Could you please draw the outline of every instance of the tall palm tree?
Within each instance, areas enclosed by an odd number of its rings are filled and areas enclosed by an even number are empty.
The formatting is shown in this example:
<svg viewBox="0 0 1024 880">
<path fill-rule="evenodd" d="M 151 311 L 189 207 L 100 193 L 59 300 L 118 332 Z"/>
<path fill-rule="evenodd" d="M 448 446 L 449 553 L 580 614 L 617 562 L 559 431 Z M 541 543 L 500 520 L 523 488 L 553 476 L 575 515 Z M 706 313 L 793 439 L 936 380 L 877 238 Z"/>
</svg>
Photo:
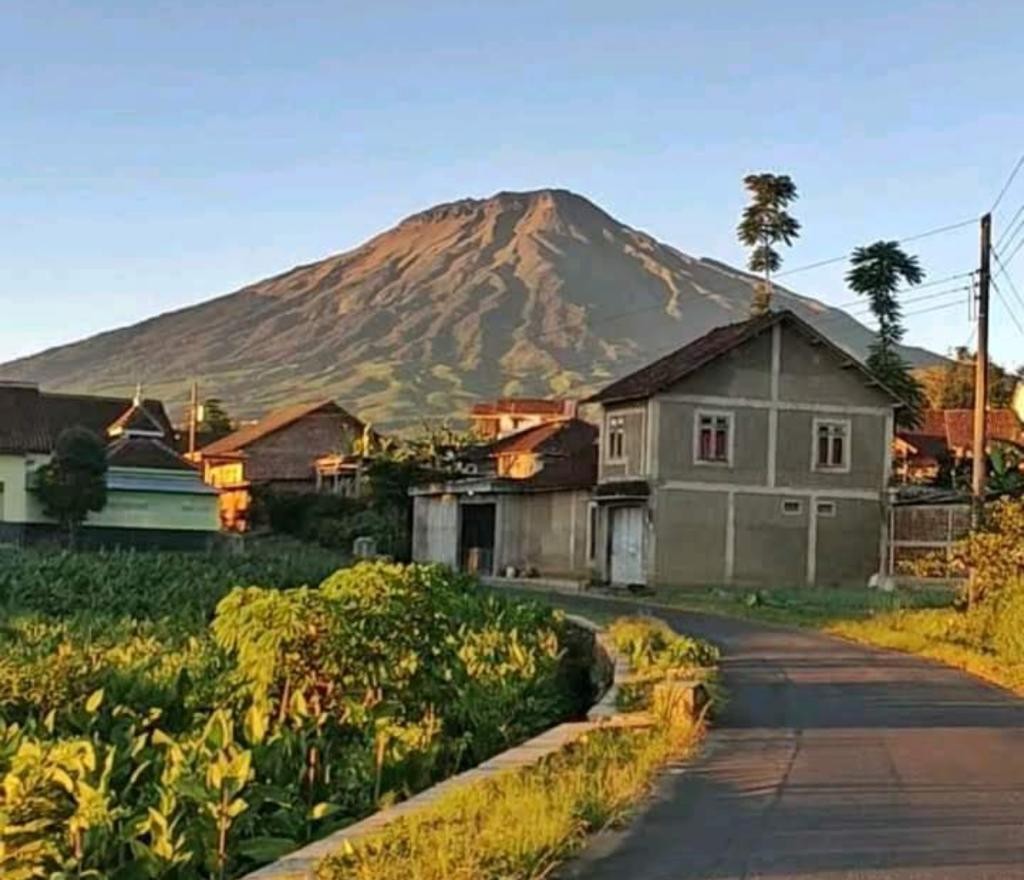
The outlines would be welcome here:
<svg viewBox="0 0 1024 880">
<path fill-rule="evenodd" d="M 773 290 L 771 276 L 781 267 L 782 259 L 776 247 L 781 244 L 791 246 L 794 239 L 799 237 L 800 223 L 787 212 L 786 207 L 798 198 L 797 188 L 789 176 L 763 173 L 746 175 L 743 184 L 751 195 L 751 202 L 744 210 L 737 231 L 740 242 L 751 249 L 747 265 L 751 271 L 764 273 L 764 280 L 757 285 L 751 305 L 751 316 L 766 314 L 770 309 Z"/>
<path fill-rule="evenodd" d="M 898 347 L 905 334 L 902 318 L 902 310 L 896 294 L 901 285 L 912 287 L 921 283 L 926 275 L 916 256 L 906 254 L 895 241 L 879 241 L 873 244 L 854 249 L 845 281 L 852 292 L 867 297 L 872 312 L 878 324 L 878 332 L 875 341 L 870 345 L 867 366 L 885 385 L 898 394 L 906 405 L 899 413 L 897 420 L 901 427 L 913 428 L 919 426 L 925 403 L 924 389 L 898 351 Z"/>
</svg>

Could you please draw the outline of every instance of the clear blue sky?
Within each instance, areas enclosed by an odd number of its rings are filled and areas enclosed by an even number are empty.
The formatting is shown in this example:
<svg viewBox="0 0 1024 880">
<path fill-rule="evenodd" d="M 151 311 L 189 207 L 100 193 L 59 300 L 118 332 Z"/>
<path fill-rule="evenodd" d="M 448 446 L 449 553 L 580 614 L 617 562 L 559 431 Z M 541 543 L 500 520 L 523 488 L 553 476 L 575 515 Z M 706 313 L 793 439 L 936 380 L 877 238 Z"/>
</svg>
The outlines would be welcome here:
<svg viewBox="0 0 1024 880">
<path fill-rule="evenodd" d="M 275 2 L 62 2 L 7 0 L 0 28 L 0 361 L 203 299 L 354 245 L 410 213 L 440 201 L 508 189 L 562 186 L 587 195 L 617 217 L 691 253 L 742 263 L 733 228 L 744 201 L 740 178 L 752 169 L 790 172 L 803 194 L 795 210 L 806 231 L 786 259 L 789 268 L 837 255 L 881 237 L 899 237 L 978 215 L 989 207 L 1024 147 L 1020 84 L 1024 79 L 1024 5 L 1018 2 L 702 3 L 658 2 Z M 977 231 L 971 227 L 913 244 L 933 279 L 977 265 Z M 969 339 L 965 306 L 909 317 L 910 341 L 943 350 Z M 840 264 L 786 278 L 795 289 L 837 303 L 848 301 Z M 1024 339 L 996 300 L 993 348 L 998 359 L 1024 362 Z M 1024 199 L 1023 171 L 996 214 L 996 238 Z M 1024 251 L 1010 272 L 1024 294 Z M 910 310 L 951 301 L 940 298 L 909 306 Z"/>
</svg>

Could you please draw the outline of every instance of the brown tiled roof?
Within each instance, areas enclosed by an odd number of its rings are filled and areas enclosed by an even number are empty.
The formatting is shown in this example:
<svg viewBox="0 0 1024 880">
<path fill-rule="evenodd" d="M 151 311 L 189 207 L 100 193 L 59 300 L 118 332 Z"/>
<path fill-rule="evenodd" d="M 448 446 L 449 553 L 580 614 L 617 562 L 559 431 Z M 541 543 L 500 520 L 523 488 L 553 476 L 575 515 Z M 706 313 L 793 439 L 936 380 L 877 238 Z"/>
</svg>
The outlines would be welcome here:
<svg viewBox="0 0 1024 880">
<path fill-rule="evenodd" d="M 107 456 L 108 464 L 113 467 L 144 468 L 167 470 L 195 471 L 195 467 L 166 444 L 155 438 L 125 436 L 108 446 Z"/>
<path fill-rule="evenodd" d="M 54 440 L 64 428 L 75 426 L 86 427 L 102 437 L 106 436 L 107 430 L 133 407 L 132 399 L 85 395 L 41 392 L 48 425 Z M 161 400 L 145 399 L 142 404 L 146 411 L 164 432 L 164 436 L 169 443 L 173 438 L 173 430 Z"/>
<path fill-rule="evenodd" d="M 339 412 L 347 416 L 358 430 L 363 430 L 363 423 L 348 413 L 334 401 L 326 399 L 297 404 L 270 412 L 257 422 L 241 428 L 199 450 L 203 456 L 213 456 L 241 451 L 246 446 L 283 428 L 310 414 L 323 410 L 331 412 Z"/>
<path fill-rule="evenodd" d="M 826 345 L 845 361 L 850 362 L 898 403 L 899 397 L 878 382 L 865 365 L 840 348 L 811 325 L 789 310 L 782 310 L 743 321 L 715 328 L 692 342 L 607 386 L 584 402 L 612 403 L 645 398 L 667 389 L 688 375 L 758 335 L 777 323 L 785 322 L 817 342 Z"/>
<path fill-rule="evenodd" d="M 560 399 L 509 397 L 490 402 L 475 403 L 470 411 L 473 416 L 496 416 L 506 414 L 527 415 L 560 415 L 566 413 L 567 401 Z"/>
<path fill-rule="evenodd" d="M 43 412 L 38 387 L 3 383 L 0 387 L 0 453 L 48 452 L 52 447 L 50 435 Z"/>
<path fill-rule="evenodd" d="M 986 434 L 989 442 L 1011 443 L 1019 446 L 1024 445 L 1024 428 L 1013 410 L 1009 409 L 992 409 L 986 413 Z M 946 441 L 952 449 L 971 449 L 973 445 L 973 411 L 966 409 L 944 410 Z"/>
<path fill-rule="evenodd" d="M 133 405 L 132 400 L 113 398 L 41 392 L 36 386 L 0 383 L 0 450 L 13 453 L 48 452 L 52 449 L 60 433 L 67 428 L 81 426 L 105 438 L 109 427 L 125 414 Z M 161 401 L 147 400 L 143 404 L 152 421 L 164 432 L 164 438 L 169 441 L 174 436 Z"/>
</svg>

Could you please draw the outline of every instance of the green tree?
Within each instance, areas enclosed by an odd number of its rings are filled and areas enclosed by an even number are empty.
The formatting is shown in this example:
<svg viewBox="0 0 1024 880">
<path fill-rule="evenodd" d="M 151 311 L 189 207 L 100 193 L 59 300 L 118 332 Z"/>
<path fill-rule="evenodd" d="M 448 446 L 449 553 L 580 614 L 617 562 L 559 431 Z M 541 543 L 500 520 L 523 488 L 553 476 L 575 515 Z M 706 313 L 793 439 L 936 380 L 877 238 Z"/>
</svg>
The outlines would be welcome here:
<svg viewBox="0 0 1024 880">
<path fill-rule="evenodd" d="M 938 365 L 921 369 L 916 372 L 923 386 L 928 404 L 933 409 L 968 409 L 973 408 L 976 353 L 965 347 L 958 347 L 954 352 L 953 359 Z M 998 364 L 990 361 L 989 370 L 989 405 L 995 408 L 1010 406 L 1020 374 L 1014 375 Z"/>
<path fill-rule="evenodd" d="M 58 438 L 51 461 L 37 470 L 34 490 L 44 507 L 45 514 L 57 520 L 66 533 L 69 547 L 75 548 L 79 528 L 91 512 L 99 512 L 105 507 L 107 499 L 106 473 L 107 469 L 106 448 L 100 437 L 84 427 L 72 427 L 63 431 Z"/>
<path fill-rule="evenodd" d="M 203 404 L 201 426 L 204 437 L 210 437 L 206 442 L 212 442 L 231 433 L 234 429 L 233 423 L 222 402 L 219 398 L 209 398 Z"/>
<path fill-rule="evenodd" d="M 905 333 L 902 321 L 902 310 L 895 293 L 903 285 L 913 286 L 921 283 L 925 275 L 916 257 L 905 253 L 895 241 L 879 241 L 873 244 L 855 249 L 852 255 L 846 281 L 851 291 L 868 298 L 871 310 L 878 324 L 878 333 L 869 350 L 867 366 L 882 382 L 899 396 L 906 405 L 898 414 L 897 421 L 901 427 L 911 428 L 919 426 L 926 399 L 921 384 L 914 376 L 909 366 L 899 353 L 898 347 Z"/>
<path fill-rule="evenodd" d="M 785 210 L 798 196 L 797 189 L 790 176 L 763 173 L 746 175 L 744 185 L 752 197 L 749 205 L 745 208 L 737 229 L 739 241 L 751 250 L 748 261 L 750 271 L 764 273 L 763 281 L 756 286 L 751 306 L 751 316 L 766 314 L 770 309 L 773 290 L 771 276 L 781 267 L 782 259 L 776 247 L 782 244 L 790 247 L 794 239 L 799 237 L 800 223 Z"/>
</svg>

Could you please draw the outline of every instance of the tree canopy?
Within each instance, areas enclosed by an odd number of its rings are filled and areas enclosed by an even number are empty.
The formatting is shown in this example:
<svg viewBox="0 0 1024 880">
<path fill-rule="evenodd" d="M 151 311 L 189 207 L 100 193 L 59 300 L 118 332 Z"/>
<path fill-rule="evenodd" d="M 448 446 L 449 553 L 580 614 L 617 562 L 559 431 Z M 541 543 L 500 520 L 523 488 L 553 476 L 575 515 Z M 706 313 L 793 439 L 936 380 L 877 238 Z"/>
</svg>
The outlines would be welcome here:
<svg viewBox="0 0 1024 880">
<path fill-rule="evenodd" d="M 744 210 L 737 231 L 740 242 L 751 249 L 748 259 L 748 267 L 751 271 L 763 273 L 765 279 L 756 287 L 750 313 L 755 316 L 766 313 L 770 309 L 772 294 L 771 274 L 781 268 L 782 258 L 777 248 L 781 245 L 790 246 L 799 235 L 801 224 L 786 211 L 789 204 L 798 198 L 797 187 L 788 175 L 762 173 L 746 175 L 744 185 L 752 199 Z"/>
<path fill-rule="evenodd" d="M 974 377 L 976 353 L 965 347 L 959 347 L 954 351 L 953 359 L 942 364 L 917 370 L 929 408 L 937 409 L 968 409 L 974 406 Z M 1015 375 L 996 363 L 989 361 L 989 405 L 997 409 L 1010 405 L 1018 381 L 1024 381 L 1024 369 Z"/>
<path fill-rule="evenodd" d="M 101 438 L 84 427 L 72 427 L 63 431 L 58 438 L 51 461 L 36 471 L 35 491 L 43 505 L 45 514 L 55 519 L 66 532 L 70 545 L 74 545 L 78 529 L 91 512 L 99 512 L 105 507 L 107 499 L 106 473 L 107 469 L 106 448 Z"/>
<path fill-rule="evenodd" d="M 906 405 L 898 414 L 897 420 L 901 427 L 913 428 L 919 425 L 926 400 L 922 387 L 897 349 L 905 334 L 901 306 L 895 294 L 903 287 L 912 287 L 922 282 L 925 276 L 917 257 L 904 252 L 896 241 L 879 241 L 867 246 L 855 248 L 845 280 L 851 291 L 868 299 L 871 310 L 878 324 L 877 336 L 870 346 L 867 366 L 885 385 L 898 395 Z"/>
</svg>

